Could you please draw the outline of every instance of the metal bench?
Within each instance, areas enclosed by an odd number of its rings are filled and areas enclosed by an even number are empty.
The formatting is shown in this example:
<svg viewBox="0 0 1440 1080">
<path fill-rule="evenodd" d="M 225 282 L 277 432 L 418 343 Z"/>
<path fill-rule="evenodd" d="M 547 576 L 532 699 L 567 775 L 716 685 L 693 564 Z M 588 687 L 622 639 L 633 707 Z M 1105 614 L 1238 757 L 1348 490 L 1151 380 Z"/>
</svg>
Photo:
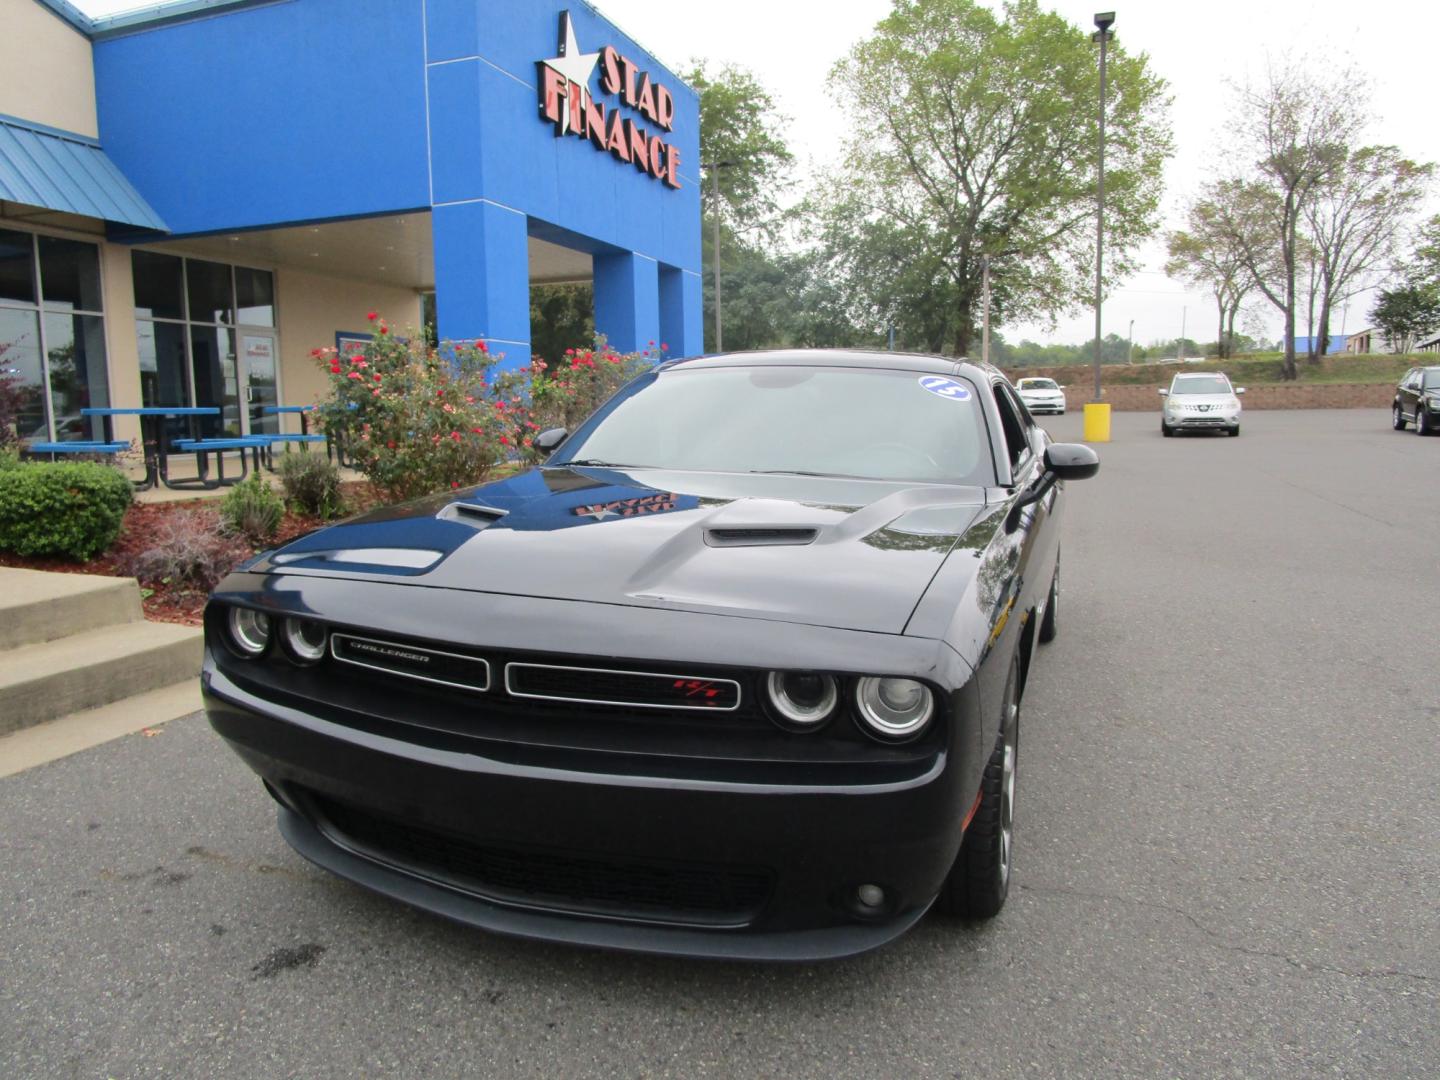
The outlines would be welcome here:
<svg viewBox="0 0 1440 1080">
<path fill-rule="evenodd" d="M 257 472 L 262 466 L 262 457 L 268 458 L 273 436 L 265 435 L 176 440 L 172 445 L 175 450 L 196 455 L 198 476 L 193 480 L 166 479 L 167 486 L 174 488 L 197 488 L 212 489 L 222 486 L 230 486 L 245 480 L 249 470 L 247 451 Z M 228 451 L 238 451 L 242 470 L 239 476 L 226 478 L 224 466 L 224 454 Z M 209 479 L 209 457 L 213 452 L 216 460 L 217 474 L 214 480 Z"/>
</svg>

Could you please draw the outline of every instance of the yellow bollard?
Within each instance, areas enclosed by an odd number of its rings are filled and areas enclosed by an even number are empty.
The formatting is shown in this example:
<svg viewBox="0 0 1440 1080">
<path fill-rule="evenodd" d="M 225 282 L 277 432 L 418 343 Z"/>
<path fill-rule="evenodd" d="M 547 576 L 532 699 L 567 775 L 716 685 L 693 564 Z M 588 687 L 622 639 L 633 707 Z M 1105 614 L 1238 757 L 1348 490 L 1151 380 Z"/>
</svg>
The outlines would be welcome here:
<svg viewBox="0 0 1440 1080">
<path fill-rule="evenodd" d="M 1083 440 L 1088 443 L 1106 443 L 1110 442 L 1111 426 L 1111 406 L 1107 403 L 1086 403 L 1084 409 Z"/>
</svg>

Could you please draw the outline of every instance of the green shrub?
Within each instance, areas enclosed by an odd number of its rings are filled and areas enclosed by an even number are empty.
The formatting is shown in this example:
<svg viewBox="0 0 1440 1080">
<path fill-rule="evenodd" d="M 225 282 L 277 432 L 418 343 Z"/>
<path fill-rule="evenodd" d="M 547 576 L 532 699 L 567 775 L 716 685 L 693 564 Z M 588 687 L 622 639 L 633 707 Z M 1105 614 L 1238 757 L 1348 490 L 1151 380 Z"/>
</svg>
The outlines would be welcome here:
<svg viewBox="0 0 1440 1080">
<path fill-rule="evenodd" d="M 258 546 L 275 536 L 284 513 L 284 502 L 258 471 L 230 489 L 222 500 L 220 513 L 226 529 L 233 534 L 242 535 Z"/>
<path fill-rule="evenodd" d="M 0 471 L 19 467 L 20 463 L 19 450 L 18 446 L 6 446 L 0 445 Z"/>
<path fill-rule="evenodd" d="M 341 509 L 340 472 L 324 455 L 318 453 L 300 452 L 280 455 L 279 473 L 287 500 L 297 511 L 325 518 L 336 516 Z"/>
<path fill-rule="evenodd" d="M 83 562 L 104 553 L 118 537 L 126 510 L 133 499 L 132 486 L 124 475 L 110 466 L 81 462 L 31 463 L 0 469 L 0 549 L 27 556 L 62 556 Z"/>
</svg>

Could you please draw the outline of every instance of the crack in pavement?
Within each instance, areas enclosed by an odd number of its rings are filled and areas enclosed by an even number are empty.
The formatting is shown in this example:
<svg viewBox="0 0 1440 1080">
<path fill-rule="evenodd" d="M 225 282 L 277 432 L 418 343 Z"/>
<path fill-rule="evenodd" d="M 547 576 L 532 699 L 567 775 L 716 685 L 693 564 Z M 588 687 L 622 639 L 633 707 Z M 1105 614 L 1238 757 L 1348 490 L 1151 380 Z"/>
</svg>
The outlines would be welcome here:
<svg viewBox="0 0 1440 1080">
<path fill-rule="evenodd" d="M 1299 971 L 1310 973 L 1325 973 L 1360 979 L 1408 979 L 1428 984 L 1440 981 L 1434 976 L 1397 969 L 1369 969 L 1353 970 L 1331 965 L 1303 961 L 1282 952 L 1234 944 L 1224 939 L 1221 933 L 1210 928 L 1189 912 L 1176 906 L 1124 896 L 1053 886 L 1040 886 L 1020 884 L 1018 889 L 1042 896 L 1046 894 L 1101 901 L 1111 901 L 1165 912 L 1182 918 L 1210 940 L 1209 944 L 1222 950 L 1255 957 L 1278 960 Z"/>
</svg>

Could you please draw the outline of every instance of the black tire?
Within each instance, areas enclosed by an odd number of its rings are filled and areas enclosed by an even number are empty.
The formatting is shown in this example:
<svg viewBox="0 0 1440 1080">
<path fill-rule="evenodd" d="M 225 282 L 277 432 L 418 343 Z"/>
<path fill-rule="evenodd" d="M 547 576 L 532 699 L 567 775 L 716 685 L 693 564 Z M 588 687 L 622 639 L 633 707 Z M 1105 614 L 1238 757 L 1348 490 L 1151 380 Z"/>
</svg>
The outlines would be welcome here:
<svg viewBox="0 0 1440 1080">
<path fill-rule="evenodd" d="M 1167 438 L 1173 437 L 1174 433 L 1172 428 L 1162 422 L 1161 429 L 1162 435 Z"/>
<path fill-rule="evenodd" d="M 1058 559 L 1046 603 L 1044 616 L 1039 630 L 1038 639 L 1040 643 L 1048 643 L 1054 640 L 1058 633 L 1058 611 L 1060 566 Z"/>
<path fill-rule="evenodd" d="M 1013 819 L 1015 764 L 1018 755 L 1019 701 L 1019 653 L 1012 662 L 1006 686 L 1001 730 L 982 778 L 980 805 L 965 834 L 957 856 L 935 903 L 936 910 L 945 915 L 976 919 L 993 917 L 1001 911 L 1007 898 L 1013 863 Z"/>
<path fill-rule="evenodd" d="M 1401 410 L 1400 402 L 1396 401 L 1393 405 L 1392 410 L 1392 426 L 1394 430 L 1401 431 L 1405 430 L 1406 426 L 1406 421 Z"/>
<path fill-rule="evenodd" d="M 1228 435 L 1231 437 L 1238 437 L 1240 434 L 1240 426 L 1236 425 L 1235 427 L 1228 429 Z"/>
<path fill-rule="evenodd" d="M 1428 418 L 1423 401 L 1417 402 L 1414 421 L 1416 434 L 1423 437 L 1432 433 Z"/>
</svg>

